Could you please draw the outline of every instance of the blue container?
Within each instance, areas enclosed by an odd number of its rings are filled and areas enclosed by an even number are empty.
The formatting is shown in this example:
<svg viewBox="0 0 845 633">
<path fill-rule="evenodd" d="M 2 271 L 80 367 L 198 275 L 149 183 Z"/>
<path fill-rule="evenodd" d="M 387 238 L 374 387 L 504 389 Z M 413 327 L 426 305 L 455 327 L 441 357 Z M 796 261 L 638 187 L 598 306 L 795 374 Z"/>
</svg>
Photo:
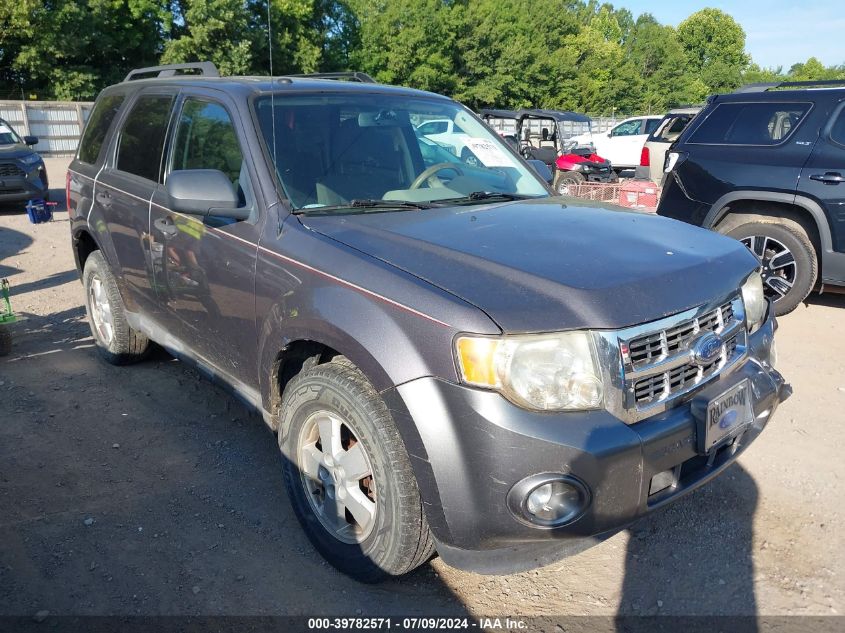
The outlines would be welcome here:
<svg viewBox="0 0 845 633">
<path fill-rule="evenodd" d="M 53 217 L 52 208 L 54 205 L 42 200 L 28 200 L 26 207 L 27 213 L 31 223 L 35 224 L 52 221 Z"/>
</svg>

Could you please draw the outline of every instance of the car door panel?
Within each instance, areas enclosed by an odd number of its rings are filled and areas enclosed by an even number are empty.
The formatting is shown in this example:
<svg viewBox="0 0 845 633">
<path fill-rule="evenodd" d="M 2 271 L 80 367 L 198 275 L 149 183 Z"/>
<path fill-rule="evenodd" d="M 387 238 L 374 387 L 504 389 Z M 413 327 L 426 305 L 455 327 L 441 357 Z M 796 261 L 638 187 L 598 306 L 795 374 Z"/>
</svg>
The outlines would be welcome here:
<svg viewBox="0 0 845 633">
<path fill-rule="evenodd" d="M 156 297 L 151 270 L 149 250 L 149 226 L 150 200 L 158 179 L 165 136 L 176 91 L 159 90 L 154 92 L 141 92 L 129 107 L 126 115 L 120 123 L 120 130 L 114 143 L 113 153 L 97 177 L 94 204 L 101 216 L 106 232 L 110 235 L 116 261 L 117 278 L 129 311 L 155 312 Z"/>
<path fill-rule="evenodd" d="M 817 200 L 827 216 L 830 228 L 833 250 L 839 253 L 845 253 L 845 101 L 837 106 L 831 121 L 814 147 L 812 154 L 802 170 L 798 188 L 800 194 L 806 194 Z"/>
<path fill-rule="evenodd" d="M 254 205 L 253 217 L 246 221 L 235 221 L 176 212 L 163 184 L 154 191 L 151 213 L 151 253 L 155 282 L 166 316 L 166 328 L 191 349 L 190 353 L 212 373 L 223 374 L 228 382 L 249 390 L 257 385 L 256 369 L 253 362 L 257 341 L 255 326 L 254 278 L 259 235 L 257 203 L 252 192 L 250 172 L 235 136 L 238 118 L 229 115 L 230 104 L 222 102 L 212 91 L 186 94 L 179 107 L 174 122 L 167 173 L 175 169 L 222 169 L 243 188 L 244 204 Z M 229 139 L 222 150 L 220 139 Z"/>
</svg>

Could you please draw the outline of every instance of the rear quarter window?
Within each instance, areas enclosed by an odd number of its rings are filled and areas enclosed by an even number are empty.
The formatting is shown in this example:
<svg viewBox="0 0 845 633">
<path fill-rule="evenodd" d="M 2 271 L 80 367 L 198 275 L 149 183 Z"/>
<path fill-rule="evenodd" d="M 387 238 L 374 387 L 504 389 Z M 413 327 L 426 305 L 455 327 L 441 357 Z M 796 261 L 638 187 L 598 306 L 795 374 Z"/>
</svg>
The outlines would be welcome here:
<svg viewBox="0 0 845 633">
<path fill-rule="evenodd" d="M 113 121 L 125 98 L 122 94 L 103 96 L 95 105 L 86 126 L 79 146 L 78 159 L 84 163 L 93 164 L 97 162 L 104 140 Z"/>
<path fill-rule="evenodd" d="M 781 102 L 764 102 L 760 103 L 724 103 L 717 105 L 690 136 L 688 144 L 715 144 L 772 146 L 782 143 L 793 133 L 813 105 L 809 103 Z"/>
</svg>

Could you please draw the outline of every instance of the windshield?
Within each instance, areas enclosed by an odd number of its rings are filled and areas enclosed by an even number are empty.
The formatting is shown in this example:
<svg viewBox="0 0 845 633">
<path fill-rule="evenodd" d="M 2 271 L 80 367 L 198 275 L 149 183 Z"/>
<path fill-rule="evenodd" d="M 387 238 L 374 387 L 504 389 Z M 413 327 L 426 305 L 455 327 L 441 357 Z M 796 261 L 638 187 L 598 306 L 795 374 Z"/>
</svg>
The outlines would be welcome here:
<svg viewBox="0 0 845 633">
<path fill-rule="evenodd" d="M 534 173 L 494 134 L 460 104 L 443 100 L 379 94 L 347 94 L 330 95 L 276 95 L 256 98 L 255 107 L 263 138 L 271 159 L 275 155 L 276 171 L 287 196 L 296 210 L 322 212 L 332 209 L 341 211 L 366 207 L 365 200 L 374 207 L 387 208 L 386 202 L 427 204 L 448 200 L 476 201 L 484 198 L 479 193 L 499 195 L 503 197 L 540 197 L 548 195 L 547 189 Z"/>
<path fill-rule="evenodd" d="M 22 144 L 23 143 L 20 137 L 4 122 L 0 119 L 0 145 Z"/>
</svg>

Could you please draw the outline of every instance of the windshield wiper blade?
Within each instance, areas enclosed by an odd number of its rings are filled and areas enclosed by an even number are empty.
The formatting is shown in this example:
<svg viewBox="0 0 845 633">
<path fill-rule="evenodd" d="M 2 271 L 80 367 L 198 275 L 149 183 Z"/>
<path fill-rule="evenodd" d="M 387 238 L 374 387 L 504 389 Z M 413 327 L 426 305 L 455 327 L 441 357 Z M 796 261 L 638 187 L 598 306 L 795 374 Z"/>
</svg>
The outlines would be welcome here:
<svg viewBox="0 0 845 633">
<path fill-rule="evenodd" d="M 329 211 L 333 211 L 355 209 L 382 209 L 387 210 L 394 209 L 411 209 L 415 210 L 430 209 L 433 205 L 421 202 L 405 201 L 398 200 L 394 201 L 379 199 L 354 199 L 349 202 L 340 204 L 323 206 L 318 205 L 301 207 L 294 212 L 300 214 L 320 214 Z"/>
<path fill-rule="evenodd" d="M 498 192 L 476 191 L 462 197 L 436 200 L 439 203 L 453 203 L 470 202 L 494 200 L 512 201 L 530 199 L 536 197 L 528 195 L 503 192 Z"/>
<path fill-rule="evenodd" d="M 386 208 L 428 209 L 432 208 L 430 204 L 419 202 L 396 200 L 372 199 L 355 199 L 350 202 L 348 206 L 352 208 Z"/>
</svg>

